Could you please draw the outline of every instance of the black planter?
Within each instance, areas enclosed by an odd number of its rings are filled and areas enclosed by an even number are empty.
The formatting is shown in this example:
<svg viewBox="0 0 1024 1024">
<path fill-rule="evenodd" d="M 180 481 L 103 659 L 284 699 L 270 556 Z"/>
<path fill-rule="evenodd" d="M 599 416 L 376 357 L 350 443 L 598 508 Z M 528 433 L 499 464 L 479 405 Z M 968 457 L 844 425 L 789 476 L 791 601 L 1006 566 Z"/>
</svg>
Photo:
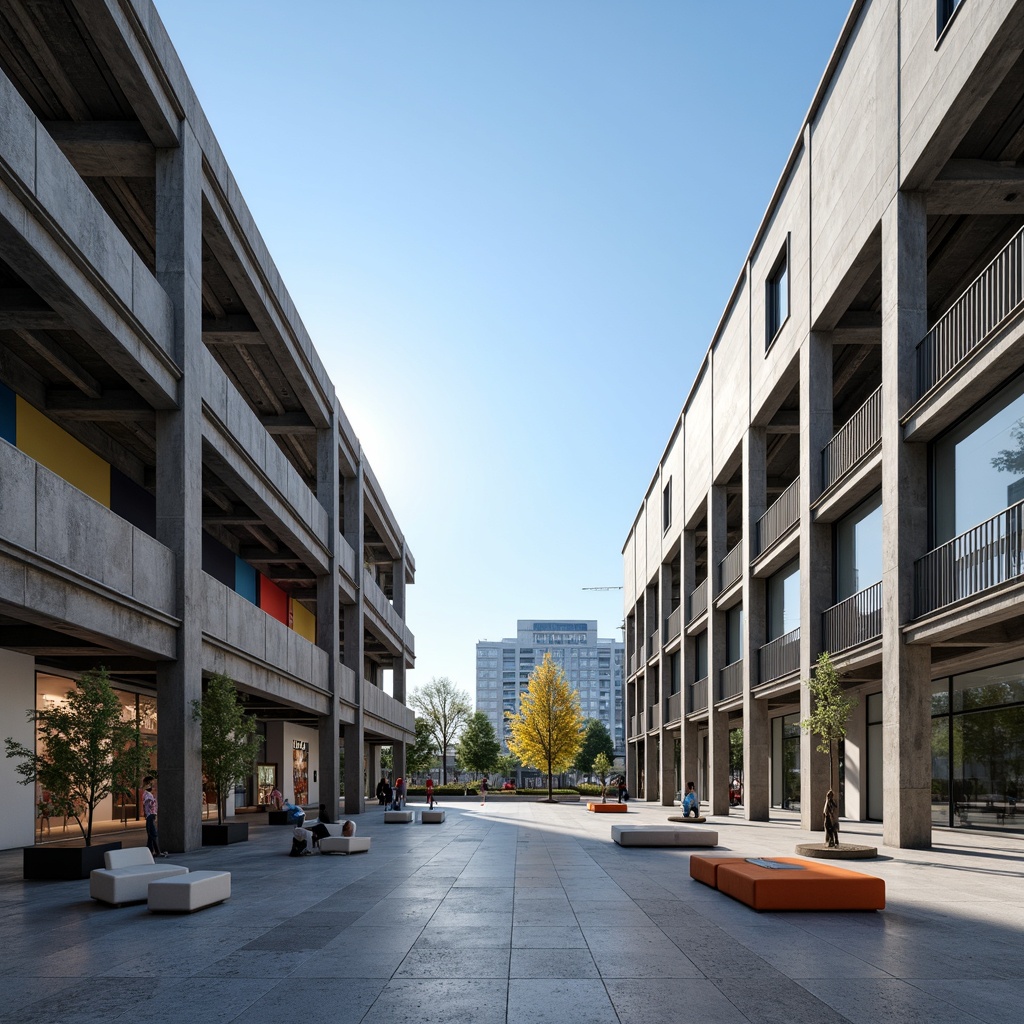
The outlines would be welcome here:
<svg viewBox="0 0 1024 1024">
<path fill-rule="evenodd" d="M 23 848 L 23 877 L 27 880 L 72 880 L 87 879 L 93 869 L 104 867 L 104 852 L 121 849 L 122 844 L 119 840 L 90 846 L 35 846 Z"/>
<path fill-rule="evenodd" d="M 202 846 L 219 846 L 248 841 L 248 822 L 231 822 L 220 824 L 203 824 L 202 829 Z"/>
<path fill-rule="evenodd" d="M 272 810 L 268 812 L 268 825 L 289 825 L 289 812 L 282 810 Z"/>
</svg>

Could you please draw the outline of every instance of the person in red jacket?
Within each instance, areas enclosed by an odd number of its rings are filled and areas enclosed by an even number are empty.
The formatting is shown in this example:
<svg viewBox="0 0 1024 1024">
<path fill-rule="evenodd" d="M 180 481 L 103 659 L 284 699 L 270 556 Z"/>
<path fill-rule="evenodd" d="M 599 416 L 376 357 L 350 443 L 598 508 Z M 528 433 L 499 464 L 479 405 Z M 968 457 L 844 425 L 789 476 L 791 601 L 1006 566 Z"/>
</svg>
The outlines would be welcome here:
<svg viewBox="0 0 1024 1024">
<path fill-rule="evenodd" d="M 433 809 L 434 799 L 433 800 L 434 785 L 432 777 L 428 777 L 425 784 L 426 788 L 426 797 L 429 809 Z"/>
</svg>

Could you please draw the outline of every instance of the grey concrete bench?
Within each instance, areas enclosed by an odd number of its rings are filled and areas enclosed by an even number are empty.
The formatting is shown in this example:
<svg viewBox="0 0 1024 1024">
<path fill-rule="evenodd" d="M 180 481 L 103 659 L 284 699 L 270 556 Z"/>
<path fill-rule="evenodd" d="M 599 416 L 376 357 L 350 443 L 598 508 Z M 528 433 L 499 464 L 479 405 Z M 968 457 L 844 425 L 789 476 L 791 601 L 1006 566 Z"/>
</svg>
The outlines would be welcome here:
<svg viewBox="0 0 1024 1024">
<path fill-rule="evenodd" d="M 432 823 L 443 823 L 445 820 L 445 810 L 441 809 L 424 809 L 421 813 L 421 820 L 423 824 Z"/>
<path fill-rule="evenodd" d="M 384 818 L 385 823 L 411 823 L 414 819 L 414 812 L 410 810 L 403 810 L 393 811 L 385 811 Z"/>
<path fill-rule="evenodd" d="M 159 879 L 150 883 L 148 890 L 148 909 L 152 912 L 177 912 L 190 913 L 224 901 L 231 896 L 231 874 L 224 871 L 202 870 L 191 872 L 185 875 Z"/>
<path fill-rule="evenodd" d="M 104 853 L 105 868 L 93 870 L 90 875 L 90 896 L 94 899 L 117 906 L 146 900 L 150 882 L 163 878 L 188 875 L 188 868 L 163 862 L 156 864 L 149 850 L 143 847 L 108 851 Z"/>
<path fill-rule="evenodd" d="M 718 845 L 718 832 L 710 830 L 675 825 L 655 826 L 625 825 L 612 825 L 611 830 L 611 838 L 620 846 L 675 847 L 712 847 Z"/>
</svg>

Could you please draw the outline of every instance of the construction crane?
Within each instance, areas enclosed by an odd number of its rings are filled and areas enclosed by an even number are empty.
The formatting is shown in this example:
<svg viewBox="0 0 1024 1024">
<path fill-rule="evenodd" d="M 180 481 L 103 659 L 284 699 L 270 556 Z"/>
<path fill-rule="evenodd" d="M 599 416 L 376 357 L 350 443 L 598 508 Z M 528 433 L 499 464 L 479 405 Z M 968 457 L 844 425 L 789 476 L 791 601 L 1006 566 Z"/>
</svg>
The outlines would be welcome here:
<svg viewBox="0 0 1024 1024">
<path fill-rule="evenodd" d="M 598 586 L 596 587 L 583 587 L 582 590 L 589 591 L 601 591 L 622 590 L 623 586 Z"/>
</svg>

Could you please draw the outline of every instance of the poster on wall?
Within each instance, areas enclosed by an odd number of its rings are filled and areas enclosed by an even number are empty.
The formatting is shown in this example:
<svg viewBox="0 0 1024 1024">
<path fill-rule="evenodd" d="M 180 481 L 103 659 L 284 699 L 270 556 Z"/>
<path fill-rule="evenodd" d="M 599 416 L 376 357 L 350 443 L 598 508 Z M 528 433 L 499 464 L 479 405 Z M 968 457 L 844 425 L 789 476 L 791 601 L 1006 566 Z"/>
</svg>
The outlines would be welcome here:
<svg viewBox="0 0 1024 1024">
<path fill-rule="evenodd" d="M 308 803 L 308 757 L 309 745 L 307 741 L 293 740 L 293 773 L 294 801 L 296 805 L 302 806 Z"/>
</svg>

